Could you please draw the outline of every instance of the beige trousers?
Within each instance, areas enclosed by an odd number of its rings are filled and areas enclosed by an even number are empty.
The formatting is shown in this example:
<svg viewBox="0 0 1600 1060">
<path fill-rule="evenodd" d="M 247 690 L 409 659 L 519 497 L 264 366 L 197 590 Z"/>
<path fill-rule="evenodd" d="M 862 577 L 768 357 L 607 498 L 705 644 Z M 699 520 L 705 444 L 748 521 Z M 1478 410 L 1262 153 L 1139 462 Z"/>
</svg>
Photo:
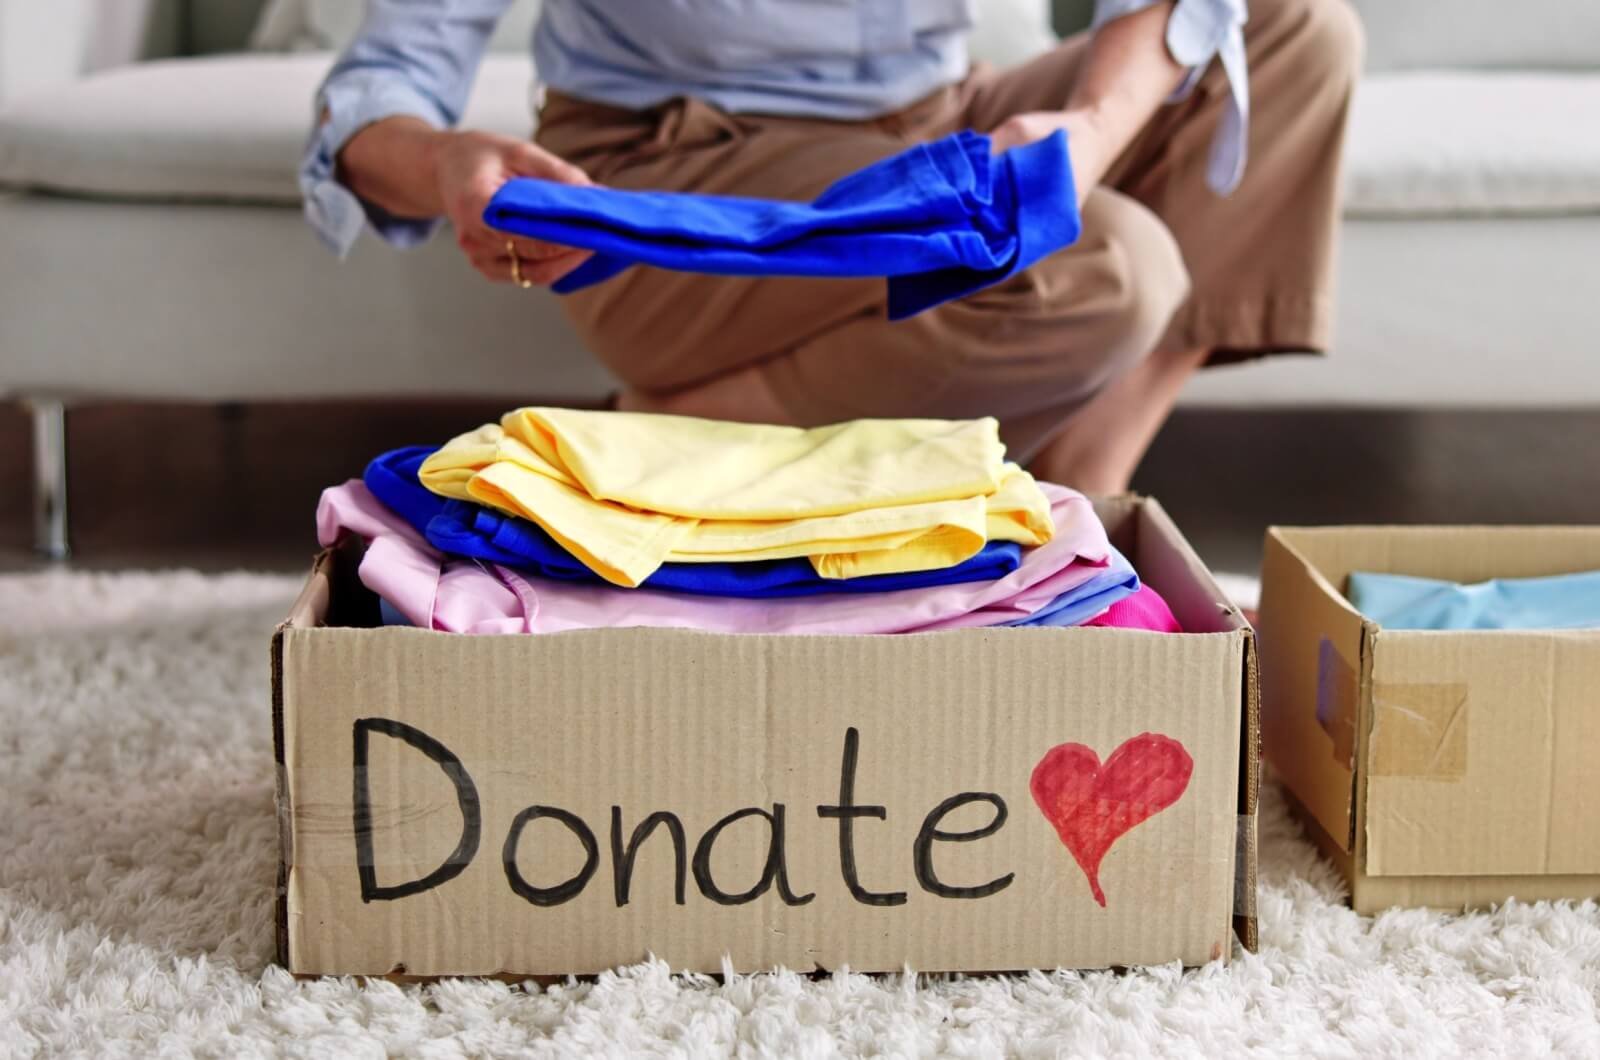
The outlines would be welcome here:
<svg viewBox="0 0 1600 1060">
<path fill-rule="evenodd" d="M 739 373 L 767 391 L 799 426 L 867 416 L 998 417 L 1013 456 L 1026 462 L 1083 403 L 1142 358 L 1172 351 L 1210 349 L 1212 363 L 1288 351 L 1325 351 L 1328 339 L 1343 127 L 1361 50 L 1360 27 L 1344 0 L 1251 0 L 1246 36 L 1252 102 L 1246 175 L 1231 196 L 1219 197 L 1205 184 L 1205 160 L 1228 90 L 1216 62 L 1185 101 L 1163 107 L 1086 199 L 1081 240 L 1000 284 L 902 322 L 887 322 L 883 280 L 710 277 L 640 267 L 563 300 L 567 312 L 590 349 L 629 387 L 664 396 Z M 538 142 L 609 186 L 807 200 L 838 178 L 915 143 L 968 127 L 986 132 L 1013 114 L 1065 106 L 1088 42 L 1080 34 L 1027 65 L 997 73 L 981 69 L 899 112 L 863 123 L 729 114 L 691 97 L 642 112 L 617 109 L 551 94 L 541 112 Z"/>
</svg>

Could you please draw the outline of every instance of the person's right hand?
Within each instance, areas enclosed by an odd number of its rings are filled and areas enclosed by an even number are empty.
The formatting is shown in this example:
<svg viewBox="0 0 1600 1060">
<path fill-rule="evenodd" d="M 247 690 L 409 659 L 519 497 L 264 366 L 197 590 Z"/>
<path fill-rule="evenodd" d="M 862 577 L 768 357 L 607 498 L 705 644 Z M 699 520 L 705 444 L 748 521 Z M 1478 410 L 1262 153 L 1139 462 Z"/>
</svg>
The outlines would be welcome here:
<svg viewBox="0 0 1600 1060">
<path fill-rule="evenodd" d="M 1080 208 L 1089 193 L 1102 179 L 1112 159 L 1106 155 L 1103 137 L 1093 116 L 1082 112 L 1064 110 L 1019 113 L 1006 119 L 990 133 L 992 148 L 996 153 L 1041 140 L 1059 130 L 1066 132 L 1068 153 L 1073 175 L 1076 195 Z"/>
<path fill-rule="evenodd" d="M 592 183 L 583 171 L 530 142 L 484 132 L 444 132 L 434 155 L 434 177 L 442 210 L 455 229 L 456 241 L 475 269 L 494 282 L 512 282 L 514 275 L 509 247 L 515 247 L 521 277 L 529 284 L 547 285 L 557 280 L 589 257 L 589 251 L 509 235 L 486 226 L 482 219 L 484 209 L 497 190 L 512 177 L 533 177 L 571 185 L 587 185 Z"/>
<path fill-rule="evenodd" d="M 338 158 L 340 178 L 356 195 L 399 218 L 447 217 L 455 228 L 457 242 L 475 269 L 494 282 L 513 282 L 514 275 L 508 241 L 516 248 L 520 275 L 529 284 L 551 284 L 589 257 L 587 251 L 521 238 L 514 239 L 483 224 L 482 213 L 495 192 L 510 178 L 527 176 L 578 186 L 592 183 L 583 171 L 528 141 L 475 131 L 441 131 L 414 117 L 397 116 L 372 123 L 349 138 Z"/>
</svg>

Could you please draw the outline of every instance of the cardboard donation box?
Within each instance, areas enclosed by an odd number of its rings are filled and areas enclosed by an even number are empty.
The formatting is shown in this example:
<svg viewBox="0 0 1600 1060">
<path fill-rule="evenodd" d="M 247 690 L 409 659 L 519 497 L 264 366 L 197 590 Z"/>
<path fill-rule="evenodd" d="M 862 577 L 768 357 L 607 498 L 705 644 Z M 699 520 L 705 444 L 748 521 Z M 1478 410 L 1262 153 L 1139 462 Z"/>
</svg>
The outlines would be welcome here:
<svg viewBox="0 0 1600 1060">
<path fill-rule="evenodd" d="M 279 960 L 295 974 L 587 974 L 657 955 L 676 969 L 720 971 L 725 954 L 735 968 L 973 971 L 1227 960 L 1234 936 L 1253 948 L 1257 737 L 1254 635 L 1156 502 L 1127 496 L 1098 504 L 1113 539 L 1191 634 L 1091 628 L 997 628 L 898 636 L 772 636 L 613 628 L 531 636 L 468 636 L 378 625 L 376 600 L 355 578 L 358 551 L 349 545 L 324 553 L 272 645 L 280 824 Z"/>
<path fill-rule="evenodd" d="M 1355 910 L 1369 913 L 1397 905 L 1474 907 L 1505 901 L 1600 895 L 1600 631 L 1418 631 L 1385 629 L 1356 611 L 1341 594 L 1350 571 L 1361 570 L 1469 582 L 1600 569 L 1600 527 L 1274 527 L 1267 532 L 1260 610 L 1265 753 L 1312 836 L 1348 877 Z"/>
</svg>

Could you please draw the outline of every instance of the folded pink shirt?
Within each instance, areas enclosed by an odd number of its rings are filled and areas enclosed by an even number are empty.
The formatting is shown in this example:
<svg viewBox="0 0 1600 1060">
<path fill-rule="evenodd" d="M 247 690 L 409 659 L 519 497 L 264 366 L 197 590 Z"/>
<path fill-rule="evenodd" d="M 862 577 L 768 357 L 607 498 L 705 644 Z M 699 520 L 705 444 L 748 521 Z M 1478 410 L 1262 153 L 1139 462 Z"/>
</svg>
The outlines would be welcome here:
<svg viewBox="0 0 1600 1060">
<path fill-rule="evenodd" d="M 576 629 L 638 626 L 688 628 L 714 632 L 873 634 L 918 632 L 1000 624 L 1021 619 L 1097 574 L 1112 554 L 1104 529 L 1086 496 L 1064 487 L 1041 482 L 1057 532 L 1050 542 L 1028 551 L 1018 569 L 998 580 L 866 594 L 847 594 L 775 599 L 709 597 L 525 577 L 506 567 L 447 557 L 428 545 L 410 526 L 383 506 L 358 479 L 324 491 L 317 515 L 319 539 L 327 547 L 343 533 L 357 534 L 369 542 L 358 573 L 363 583 L 418 627 L 463 634 L 545 633 Z"/>
</svg>

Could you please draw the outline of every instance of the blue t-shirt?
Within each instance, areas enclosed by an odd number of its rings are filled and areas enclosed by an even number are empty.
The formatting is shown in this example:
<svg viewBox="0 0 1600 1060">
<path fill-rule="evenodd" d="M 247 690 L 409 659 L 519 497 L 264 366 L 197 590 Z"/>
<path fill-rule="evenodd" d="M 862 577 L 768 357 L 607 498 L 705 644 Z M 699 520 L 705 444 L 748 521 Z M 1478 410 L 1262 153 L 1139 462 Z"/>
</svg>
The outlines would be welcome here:
<svg viewBox="0 0 1600 1060">
<path fill-rule="evenodd" d="M 745 276 L 888 277 L 888 318 L 902 319 L 1001 281 L 1079 238 L 1081 225 L 1065 132 L 994 155 L 988 135 L 964 131 L 906 150 L 838 180 L 811 203 L 561 184 L 532 178 L 514 178 L 499 188 L 484 213 L 485 224 L 508 233 L 596 251 L 593 256 L 553 285 L 558 294 L 596 285 L 638 263 L 678 271 Z"/>
</svg>

